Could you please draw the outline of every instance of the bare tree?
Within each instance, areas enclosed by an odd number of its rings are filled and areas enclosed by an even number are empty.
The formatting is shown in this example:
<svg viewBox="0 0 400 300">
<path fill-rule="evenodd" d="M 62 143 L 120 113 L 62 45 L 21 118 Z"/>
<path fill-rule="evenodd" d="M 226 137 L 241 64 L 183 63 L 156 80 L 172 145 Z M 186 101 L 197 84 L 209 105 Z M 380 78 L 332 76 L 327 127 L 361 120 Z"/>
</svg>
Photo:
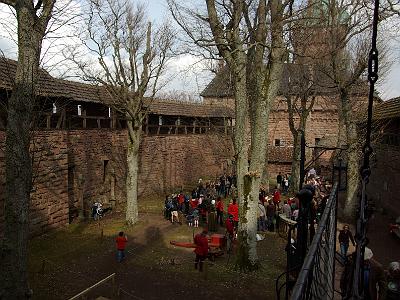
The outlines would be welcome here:
<svg viewBox="0 0 400 300">
<path fill-rule="evenodd" d="M 239 234 L 239 249 L 236 262 L 239 269 L 250 270 L 257 268 L 258 262 L 256 247 L 257 215 L 258 194 L 262 175 L 264 170 L 268 137 L 268 122 L 270 105 L 275 98 L 279 87 L 283 66 L 283 61 L 286 53 L 283 36 L 286 12 L 291 3 L 277 0 L 265 1 L 222 1 L 205 0 L 207 13 L 202 12 L 199 8 L 192 8 L 182 7 L 173 0 L 169 1 L 170 9 L 174 17 L 192 41 L 212 57 L 220 56 L 224 59 L 228 66 L 232 75 L 233 89 L 235 101 L 235 129 L 234 142 L 238 192 L 240 211 Z"/>
<path fill-rule="evenodd" d="M 355 215 L 357 203 L 357 193 L 359 185 L 359 154 L 361 147 L 357 144 L 358 139 L 356 119 L 356 113 L 364 109 L 366 102 L 358 96 L 367 90 L 366 76 L 370 46 L 370 37 L 369 32 L 372 25 L 372 17 L 364 17 L 371 15 L 372 9 L 366 2 L 354 0 L 347 2 L 332 0 L 327 2 L 325 7 L 320 7 L 321 15 L 320 23 L 325 24 L 325 35 L 321 42 L 325 45 L 326 50 L 321 60 L 321 70 L 328 76 L 339 95 L 338 107 L 339 123 L 338 146 L 342 148 L 345 144 L 348 148 L 346 155 L 348 169 L 347 174 L 348 179 L 346 199 L 343 212 L 347 218 Z M 387 5 L 382 5 L 381 21 L 389 18 L 392 14 L 388 9 Z"/>
<path fill-rule="evenodd" d="M 118 0 L 97 0 L 89 2 L 89 8 L 87 14 L 85 31 L 82 36 L 82 41 L 91 55 L 97 58 L 97 63 L 92 61 L 85 61 L 79 56 L 79 52 L 70 49 L 69 56 L 76 63 L 83 74 L 84 79 L 98 84 L 108 92 L 108 105 L 112 106 L 126 117 L 128 130 L 127 165 L 126 192 L 127 197 L 126 218 L 127 223 L 131 225 L 138 221 L 138 207 L 137 203 L 138 193 L 138 158 L 140 141 L 142 130 L 142 124 L 152 99 L 158 90 L 160 82 L 160 77 L 169 58 L 174 38 L 174 33 L 166 22 L 153 32 L 151 23 L 146 21 L 146 16 L 144 6 L 139 4 L 135 7 L 129 2 Z"/>
<path fill-rule="evenodd" d="M 315 69 L 310 65 L 292 64 L 287 71 L 283 79 L 283 94 L 286 101 L 288 113 L 289 128 L 292 134 L 293 138 L 292 166 L 291 175 L 292 180 L 291 189 L 292 192 L 296 192 L 299 187 L 299 181 L 304 179 L 300 177 L 300 164 L 301 138 L 303 134 L 306 135 L 306 130 L 307 120 L 314 105 L 316 97 L 316 85 L 313 80 Z"/>
<path fill-rule="evenodd" d="M 0 3 L 13 7 L 16 12 L 18 27 L 18 64 L 15 76 L 15 83 L 11 97 L 8 102 L 8 109 L 5 152 L 6 172 L 5 213 L 5 223 L 4 234 L 1 245 L 0 264 L 1 271 L 0 280 L 0 298 L 5 299 L 21 299 L 28 298 L 31 293 L 29 289 L 27 275 L 29 211 L 30 203 L 30 195 L 32 184 L 32 163 L 29 150 L 30 144 L 30 132 L 33 115 L 34 101 L 38 77 L 38 71 L 43 38 L 45 34 L 48 23 L 51 18 L 55 1 L 51 0 L 38 1 L 24 0 L 1 0 Z"/>
</svg>

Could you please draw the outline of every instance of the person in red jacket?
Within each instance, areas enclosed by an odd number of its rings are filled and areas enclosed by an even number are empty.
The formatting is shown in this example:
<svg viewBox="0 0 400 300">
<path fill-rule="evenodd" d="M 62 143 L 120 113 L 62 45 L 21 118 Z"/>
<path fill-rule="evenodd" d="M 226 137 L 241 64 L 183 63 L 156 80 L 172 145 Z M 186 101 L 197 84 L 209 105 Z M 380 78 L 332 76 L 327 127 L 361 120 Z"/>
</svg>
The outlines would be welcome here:
<svg viewBox="0 0 400 300">
<path fill-rule="evenodd" d="M 117 258 L 118 262 L 120 262 L 124 259 L 125 255 L 124 253 L 126 245 L 126 244 L 128 240 L 126 235 L 123 234 L 125 233 L 121 231 L 116 239 L 117 253 Z"/>
<path fill-rule="evenodd" d="M 279 209 L 280 203 L 281 194 L 280 193 L 278 187 L 276 187 L 274 192 L 273 195 L 273 202 L 277 210 Z"/>
<path fill-rule="evenodd" d="M 229 204 L 228 209 L 228 215 L 232 215 L 233 216 L 234 226 L 235 224 L 235 229 L 237 229 L 239 220 L 239 208 L 237 202 L 236 204 L 236 199 L 233 199 L 232 203 Z"/>
<path fill-rule="evenodd" d="M 221 224 L 219 225 L 222 226 L 223 226 L 223 218 L 224 208 L 224 204 L 221 197 L 218 197 L 217 200 L 216 204 L 217 218 L 217 223 Z"/>
<path fill-rule="evenodd" d="M 195 269 L 198 269 L 198 265 L 199 267 L 199 271 L 202 272 L 203 270 L 203 263 L 206 258 L 207 258 L 208 254 L 208 239 L 207 235 L 208 231 L 205 227 L 202 232 L 197 234 L 194 238 L 194 243 L 196 246 L 194 253 L 196 254 L 195 263 Z"/>
</svg>

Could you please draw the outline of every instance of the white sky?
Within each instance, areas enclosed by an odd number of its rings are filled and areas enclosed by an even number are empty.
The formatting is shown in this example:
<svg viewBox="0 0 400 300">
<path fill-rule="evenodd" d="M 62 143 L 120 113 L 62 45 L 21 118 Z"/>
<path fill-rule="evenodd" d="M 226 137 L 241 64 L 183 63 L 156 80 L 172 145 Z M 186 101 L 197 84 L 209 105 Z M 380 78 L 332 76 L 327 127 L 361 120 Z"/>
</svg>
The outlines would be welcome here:
<svg viewBox="0 0 400 300">
<path fill-rule="evenodd" d="M 212 78 L 212 74 L 205 70 L 195 57 L 188 55 L 185 55 L 175 58 L 170 62 L 166 76 L 167 85 L 164 87 L 162 92 L 174 91 L 181 92 L 186 92 L 193 95 L 198 95 Z M 377 89 L 384 100 L 400 96 L 400 51 L 399 42 L 392 42 L 390 51 L 391 55 L 390 59 L 391 69 L 383 83 L 379 85 Z M 12 15 L 10 10 L 6 5 L 0 4 L 0 50 L 9 58 L 16 58 L 16 46 L 2 25 L 7 24 L 12 24 L 15 26 L 16 21 Z M 164 18 L 169 18 L 169 14 L 165 0 L 149 0 L 144 2 L 147 4 L 148 16 L 153 21 L 158 22 Z M 60 36 L 69 36 L 71 37 L 60 39 L 51 52 L 47 54 L 46 59 L 55 60 L 60 59 L 58 56 L 62 49 L 67 44 L 77 43 L 74 37 L 74 27 L 70 28 L 61 28 L 59 32 Z M 75 9 L 80 10 L 79 0 L 75 0 Z M 55 70 L 49 70 L 52 75 L 56 76 L 60 73 Z M 43 46 L 47 46 L 51 43 L 46 41 Z"/>
</svg>

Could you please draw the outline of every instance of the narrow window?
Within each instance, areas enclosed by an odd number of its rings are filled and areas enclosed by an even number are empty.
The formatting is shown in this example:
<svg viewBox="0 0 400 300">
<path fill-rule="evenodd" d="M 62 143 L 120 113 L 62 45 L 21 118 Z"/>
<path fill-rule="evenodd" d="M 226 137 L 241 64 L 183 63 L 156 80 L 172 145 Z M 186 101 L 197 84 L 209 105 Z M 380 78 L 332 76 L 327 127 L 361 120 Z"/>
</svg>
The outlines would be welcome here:
<svg viewBox="0 0 400 300">
<path fill-rule="evenodd" d="M 53 105 L 52 111 L 54 115 L 55 114 L 57 113 L 57 108 L 55 103 L 51 104 Z"/>
<path fill-rule="evenodd" d="M 107 168 L 109 160 L 104 160 L 103 163 L 103 182 L 107 181 L 106 180 L 107 170 Z"/>
<path fill-rule="evenodd" d="M 78 116 L 81 116 L 82 114 L 82 109 L 81 105 L 77 105 L 77 110 Z"/>
<path fill-rule="evenodd" d="M 163 125 L 163 121 L 162 116 L 159 116 L 159 126 Z"/>
<path fill-rule="evenodd" d="M 112 108 L 108 107 L 108 117 L 111 118 L 111 109 Z"/>
<path fill-rule="evenodd" d="M 275 139 L 274 142 L 274 146 L 279 147 L 281 146 L 281 140 L 279 139 Z"/>
<path fill-rule="evenodd" d="M 315 138 L 315 146 L 318 146 L 321 140 L 321 138 Z"/>
</svg>

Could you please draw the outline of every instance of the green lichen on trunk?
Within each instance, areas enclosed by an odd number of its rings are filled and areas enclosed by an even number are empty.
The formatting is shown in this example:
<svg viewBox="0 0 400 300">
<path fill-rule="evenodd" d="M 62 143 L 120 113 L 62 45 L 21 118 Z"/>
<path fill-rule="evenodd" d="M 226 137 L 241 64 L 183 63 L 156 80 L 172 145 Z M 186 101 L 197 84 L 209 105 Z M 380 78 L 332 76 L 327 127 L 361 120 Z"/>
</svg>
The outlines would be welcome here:
<svg viewBox="0 0 400 300">
<path fill-rule="evenodd" d="M 243 209 L 240 213 L 240 229 L 238 233 L 238 248 L 236 256 L 235 264 L 235 268 L 245 272 L 258 270 L 259 266 L 259 262 L 257 261 L 253 262 L 250 258 L 249 236 L 247 230 L 248 221 L 246 217 L 247 212 L 249 209 L 249 201 L 251 201 L 251 190 L 253 177 L 248 174 L 244 176 L 244 194 Z"/>
</svg>

